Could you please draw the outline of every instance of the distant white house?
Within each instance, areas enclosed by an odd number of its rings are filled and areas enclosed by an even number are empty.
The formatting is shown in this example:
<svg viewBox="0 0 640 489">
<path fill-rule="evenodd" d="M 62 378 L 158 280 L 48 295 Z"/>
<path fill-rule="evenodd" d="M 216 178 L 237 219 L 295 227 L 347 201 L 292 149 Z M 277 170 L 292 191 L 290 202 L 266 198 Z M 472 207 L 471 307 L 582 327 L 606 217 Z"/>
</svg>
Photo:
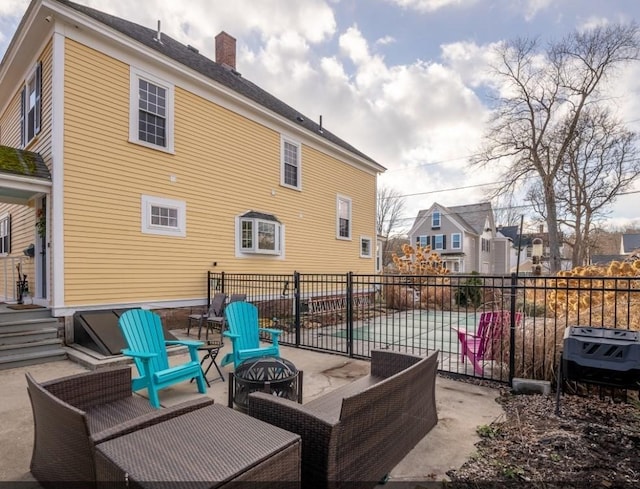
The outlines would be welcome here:
<svg viewBox="0 0 640 489">
<path fill-rule="evenodd" d="M 512 243 L 508 237 L 496 234 L 496 229 L 492 207 L 488 201 L 481 203 L 448 207 L 435 203 L 428 209 L 420 210 L 408 235 L 411 245 L 429 246 L 439 253 L 445 265 L 451 272 L 464 273 L 478 272 L 482 274 L 506 274 L 510 272 L 511 264 Z"/>
<path fill-rule="evenodd" d="M 533 260 L 532 256 L 533 246 L 533 240 L 537 238 L 541 239 L 543 243 L 543 254 L 541 263 L 542 269 L 542 274 L 549 274 L 549 258 L 550 253 L 548 231 L 546 233 L 541 225 L 538 232 L 520 234 L 519 226 L 498 226 L 496 232 L 497 236 L 508 238 L 512 245 L 510 249 L 510 272 L 528 273 L 533 271 Z M 564 257 L 564 246 L 561 245 L 560 253 L 562 257 L 561 264 L 562 270 L 567 270 L 571 269 L 571 260 Z"/>
</svg>

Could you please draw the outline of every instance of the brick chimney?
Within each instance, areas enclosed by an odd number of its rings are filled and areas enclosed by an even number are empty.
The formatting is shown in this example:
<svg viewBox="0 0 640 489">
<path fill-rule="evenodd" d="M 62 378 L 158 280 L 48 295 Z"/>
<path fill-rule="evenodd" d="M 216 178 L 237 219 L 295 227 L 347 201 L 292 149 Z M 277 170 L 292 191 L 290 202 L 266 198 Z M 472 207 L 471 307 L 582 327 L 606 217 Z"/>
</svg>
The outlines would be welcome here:
<svg viewBox="0 0 640 489">
<path fill-rule="evenodd" d="M 215 38 L 216 62 L 230 67 L 235 70 L 236 68 L 236 39 L 222 30 Z"/>
</svg>

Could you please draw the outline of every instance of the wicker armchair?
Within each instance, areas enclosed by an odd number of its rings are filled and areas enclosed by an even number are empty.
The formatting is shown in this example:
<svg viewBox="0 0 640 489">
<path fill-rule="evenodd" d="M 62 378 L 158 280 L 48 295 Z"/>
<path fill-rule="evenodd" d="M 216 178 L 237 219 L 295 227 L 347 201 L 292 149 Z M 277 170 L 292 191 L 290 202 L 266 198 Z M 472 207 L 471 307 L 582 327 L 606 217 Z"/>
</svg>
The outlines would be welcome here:
<svg viewBox="0 0 640 489">
<path fill-rule="evenodd" d="M 392 351 L 372 350 L 371 374 L 339 388 L 303 405 L 267 393 L 257 392 L 249 394 L 249 415 L 299 435 L 302 439 L 302 485 L 305 489 L 322 488 L 375 487 L 437 423 L 435 396 L 435 381 L 437 369 L 437 351 L 426 358 Z"/>
<path fill-rule="evenodd" d="M 34 417 L 34 444 L 30 468 L 33 476 L 44 486 L 65 488 L 82 483 L 82 487 L 95 487 L 95 473 L 94 447 L 100 443 L 214 403 L 211 398 L 202 398 L 172 407 L 159 410 L 152 408 L 147 399 L 132 395 L 130 366 L 102 369 L 41 383 L 37 382 L 30 374 L 26 374 L 28 392 Z"/>
</svg>

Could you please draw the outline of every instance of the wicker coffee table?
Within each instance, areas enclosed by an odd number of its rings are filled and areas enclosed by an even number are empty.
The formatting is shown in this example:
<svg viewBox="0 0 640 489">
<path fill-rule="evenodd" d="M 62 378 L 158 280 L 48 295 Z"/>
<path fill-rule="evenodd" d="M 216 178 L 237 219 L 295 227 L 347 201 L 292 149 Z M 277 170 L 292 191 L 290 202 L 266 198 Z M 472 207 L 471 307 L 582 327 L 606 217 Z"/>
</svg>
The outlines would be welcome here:
<svg viewBox="0 0 640 489">
<path fill-rule="evenodd" d="M 222 405 L 215 404 L 102 443 L 96 447 L 96 474 L 99 487 L 102 482 L 118 482 L 117 487 L 124 487 L 124 481 L 131 487 L 151 488 L 166 487 L 182 487 L 177 482 L 189 482 L 184 486 L 195 489 L 206 489 L 224 487 L 239 487 L 238 482 L 260 482 L 259 487 L 280 488 L 284 482 L 287 488 L 300 488 L 300 467 L 301 445 L 299 436 L 268 424 Z"/>
</svg>

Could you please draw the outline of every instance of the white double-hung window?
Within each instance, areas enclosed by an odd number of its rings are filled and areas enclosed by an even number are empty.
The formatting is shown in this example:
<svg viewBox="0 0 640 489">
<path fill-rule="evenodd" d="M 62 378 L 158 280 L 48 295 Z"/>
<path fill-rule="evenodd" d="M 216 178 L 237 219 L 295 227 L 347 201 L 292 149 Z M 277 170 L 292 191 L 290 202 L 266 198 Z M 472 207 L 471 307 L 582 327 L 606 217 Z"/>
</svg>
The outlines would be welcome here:
<svg viewBox="0 0 640 489">
<path fill-rule="evenodd" d="M 21 143 L 22 147 L 26 147 L 35 137 L 40 131 L 41 127 L 42 71 L 42 63 L 39 62 L 30 73 L 25 81 L 25 85 L 21 93 Z"/>
<path fill-rule="evenodd" d="M 283 136 L 281 137 L 281 184 L 284 186 L 293 188 L 299 190 L 301 189 L 301 148 L 299 143 Z"/>
<path fill-rule="evenodd" d="M 173 121 L 174 89 L 173 85 L 158 78 L 132 67 L 130 74 L 130 141 L 139 144 L 156 149 L 173 152 Z"/>
<path fill-rule="evenodd" d="M 337 238 L 340 239 L 351 240 L 351 233 L 352 219 L 351 215 L 352 211 L 352 202 L 350 198 L 338 195 L 337 198 L 337 215 L 336 224 Z"/>
</svg>

